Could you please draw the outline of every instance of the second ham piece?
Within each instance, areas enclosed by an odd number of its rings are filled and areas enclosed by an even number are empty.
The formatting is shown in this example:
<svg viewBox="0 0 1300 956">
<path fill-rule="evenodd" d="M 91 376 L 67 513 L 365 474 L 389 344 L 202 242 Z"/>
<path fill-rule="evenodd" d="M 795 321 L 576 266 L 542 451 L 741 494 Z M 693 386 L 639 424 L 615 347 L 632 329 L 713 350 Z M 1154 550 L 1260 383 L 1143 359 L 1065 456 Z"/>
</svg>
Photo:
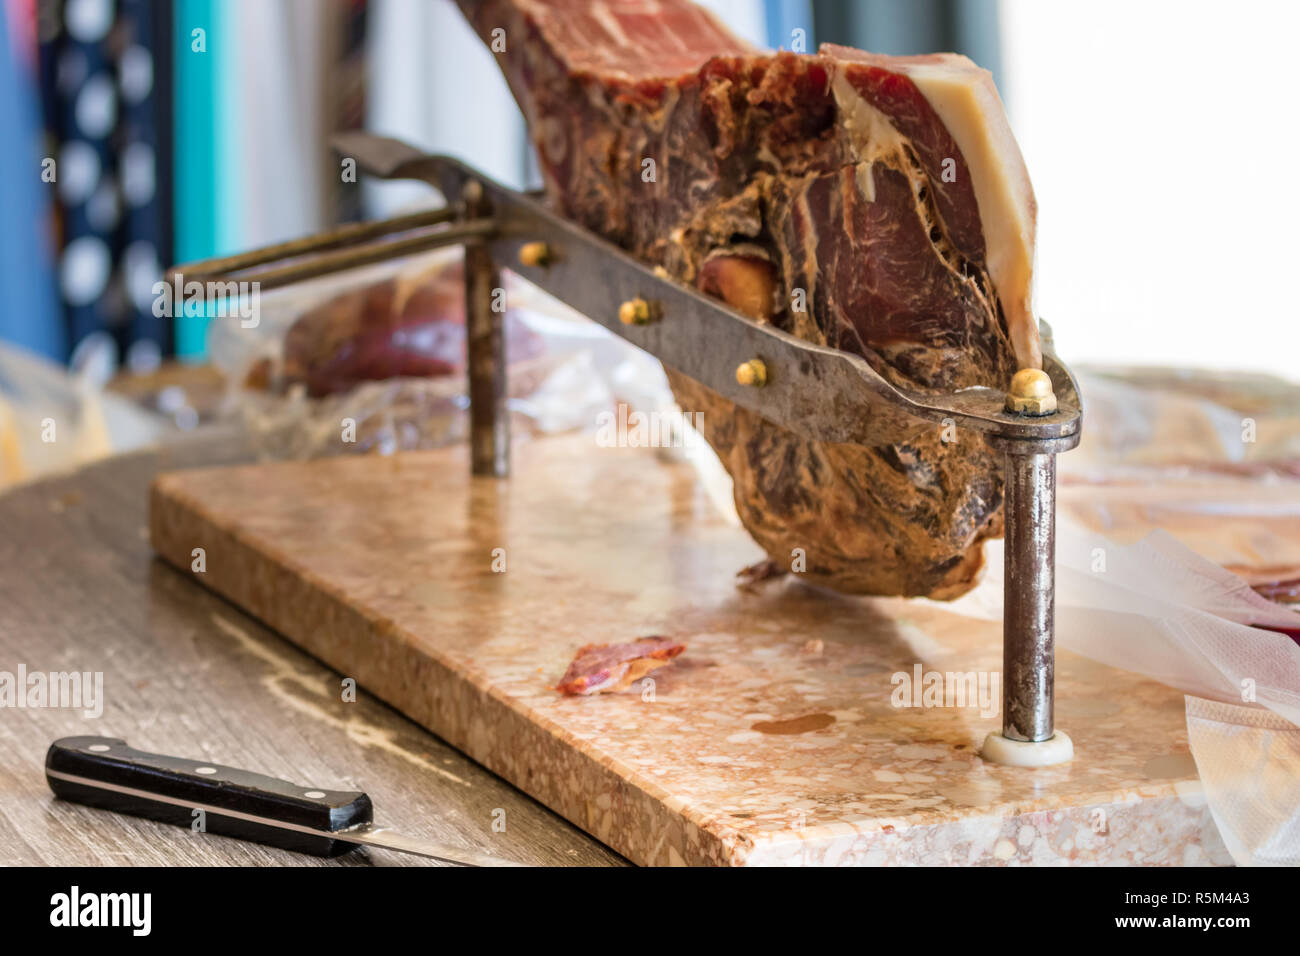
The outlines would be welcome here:
<svg viewBox="0 0 1300 956">
<path fill-rule="evenodd" d="M 700 7 L 681 0 L 458 0 L 466 16 L 495 53 L 532 131 L 549 200 L 561 213 L 743 312 L 807 340 L 861 355 L 887 379 L 908 389 L 938 393 L 978 385 L 1006 388 L 1017 367 L 1040 366 L 1038 331 L 1029 303 L 1036 210 L 1029 179 L 989 74 L 961 56 L 884 57 L 826 44 L 815 54 L 757 52 Z M 972 430 L 946 435 L 939 426 L 919 425 L 911 441 L 871 448 L 808 441 L 728 402 L 686 376 L 669 374 L 682 409 L 702 413 L 702 431 L 732 476 L 740 520 L 778 566 L 789 568 L 796 552 L 805 555 L 807 580 L 852 593 L 956 597 L 972 586 L 982 564 L 981 539 L 1001 534 L 1002 482 L 999 457 Z"/>
</svg>

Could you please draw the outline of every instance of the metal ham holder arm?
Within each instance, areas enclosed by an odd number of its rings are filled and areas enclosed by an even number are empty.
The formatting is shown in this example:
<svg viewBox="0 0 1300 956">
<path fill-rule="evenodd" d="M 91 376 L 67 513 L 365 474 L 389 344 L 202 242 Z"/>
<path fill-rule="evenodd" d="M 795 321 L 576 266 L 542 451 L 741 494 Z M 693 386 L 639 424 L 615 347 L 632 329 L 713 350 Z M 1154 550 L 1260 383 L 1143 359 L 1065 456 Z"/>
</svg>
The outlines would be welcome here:
<svg viewBox="0 0 1300 956">
<path fill-rule="evenodd" d="M 1028 766 L 1058 763 L 1073 756 L 1069 737 L 1054 729 L 1054 604 L 1055 456 L 1079 443 L 1082 411 L 1077 385 L 1068 369 L 1050 352 L 1050 331 L 1044 326 L 1043 371 L 1019 372 L 1009 393 L 981 386 L 943 395 L 915 394 L 888 383 L 863 357 L 811 344 L 749 318 L 636 260 L 621 249 L 548 210 L 537 198 L 503 187 L 453 158 L 427 155 L 402 142 L 359 132 L 336 136 L 334 149 L 376 178 L 421 180 L 436 187 L 449 202 L 446 209 L 381 222 L 347 226 L 330 233 L 228 258 L 174 267 L 187 280 L 237 279 L 269 287 L 440 246 L 464 245 L 472 463 L 473 474 L 506 477 L 510 458 L 502 313 L 492 309 L 501 263 L 561 301 L 723 397 L 811 440 L 876 446 L 905 441 L 923 427 L 954 427 L 978 430 L 1006 456 L 1003 732 L 986 739 L 983 754 L 992 761 Z M 367 240 L 404 233 L 388 242 Z"/>
</svg>

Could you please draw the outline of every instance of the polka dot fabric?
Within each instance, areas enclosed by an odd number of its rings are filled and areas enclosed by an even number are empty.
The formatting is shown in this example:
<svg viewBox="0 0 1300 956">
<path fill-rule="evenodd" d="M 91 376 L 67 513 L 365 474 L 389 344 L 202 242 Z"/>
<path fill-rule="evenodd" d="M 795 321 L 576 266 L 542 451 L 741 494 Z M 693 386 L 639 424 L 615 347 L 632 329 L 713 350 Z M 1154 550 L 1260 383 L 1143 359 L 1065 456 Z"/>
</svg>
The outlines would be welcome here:
<svg viewBox="0 0 1300 956">
<path fill-rule="evenodd" d="M 169 174 L 170 102 L 165 85 L 155 82 L 170 69 L 168 5 L 142 0 L 69 0 L 39 5 L 38 31 L 42 97 L 48 156 L 56 161 L 54 191 L 59 242 L 58 283 L 72 357 L 82 353 L 81 345 L 111 340 L 122 363 L 155 365 L 171 348 L 170 318 L 153 314 L 151 291 L 171 253 Z"/>
</svg>

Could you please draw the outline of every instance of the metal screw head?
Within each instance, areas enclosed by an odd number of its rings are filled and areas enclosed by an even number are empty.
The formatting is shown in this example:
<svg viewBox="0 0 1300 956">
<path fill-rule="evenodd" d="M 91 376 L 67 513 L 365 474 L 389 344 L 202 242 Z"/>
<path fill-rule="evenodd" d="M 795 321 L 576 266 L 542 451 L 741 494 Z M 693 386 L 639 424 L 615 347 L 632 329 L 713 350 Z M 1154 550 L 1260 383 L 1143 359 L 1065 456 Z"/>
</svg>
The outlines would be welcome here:
<svg viewBox="0 0 1300 956">
<path fill-rule="evenodd" d="M 468 204 L 476 204 L 482 200 L 484 192 L 482 184 L 479 181 L 471 179 L 466 182 L 462 188 L 461 199 Z"/>
<path fill-rule="evenodd" d="M 623 302 L 620 306 L 618 315 L 621 322 L 628 325 L 648 323 L 652 317 L 652 310 L 650 305 L 645 299 L 639 297 Z"/>
<path fill-rule="evenodd" d="M 551 256 L 550 247 L 544 242 L 540 241 L 527 242 L 520 248 L 518 256 L 521 265 L 532 267 L 545 266 L 550 262 Z"/>
<path fill-rule="evenodd" d="M 762 360 L 756 358 L 741 364 L 736 371 L 736 382 L 743 386 L 761 387 L 767 383 L 767 372 L 765 364 Z"/>
<path fill-rule="evenodd" d="M 1018 414 L 1040 416 L 1052 414 L 1057 410 L 1057 401 L 1050 378 L 1043 370 L 1032 368 L 1026 368 L 1019 371 L 1014 375 L 1007 393 L 1005 410 Z"/>
</svg>

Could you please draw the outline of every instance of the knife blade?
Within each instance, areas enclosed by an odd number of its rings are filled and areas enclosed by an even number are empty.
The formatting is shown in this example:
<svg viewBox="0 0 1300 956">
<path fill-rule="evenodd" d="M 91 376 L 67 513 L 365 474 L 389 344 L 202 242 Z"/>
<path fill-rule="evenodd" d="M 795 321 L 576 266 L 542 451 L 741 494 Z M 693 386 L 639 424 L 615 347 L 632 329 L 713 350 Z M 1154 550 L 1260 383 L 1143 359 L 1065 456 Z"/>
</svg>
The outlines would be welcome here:
<svg viewBox="0 0 1300 956">
<path fill-rule="evenodd" d="M 411 838 L 373 823 L 373 805 L 367 793 L 305 786 L 237 768 L 135 750 L 118 738 L 86 736 L 57 739 L 46 752 L 46 780 L 57 797 L 91 806 L 320 856 L 337 856 L 363 844 L 467 866 L 517 866 L 522 864 L 478 851 Z"/>
</svg>

